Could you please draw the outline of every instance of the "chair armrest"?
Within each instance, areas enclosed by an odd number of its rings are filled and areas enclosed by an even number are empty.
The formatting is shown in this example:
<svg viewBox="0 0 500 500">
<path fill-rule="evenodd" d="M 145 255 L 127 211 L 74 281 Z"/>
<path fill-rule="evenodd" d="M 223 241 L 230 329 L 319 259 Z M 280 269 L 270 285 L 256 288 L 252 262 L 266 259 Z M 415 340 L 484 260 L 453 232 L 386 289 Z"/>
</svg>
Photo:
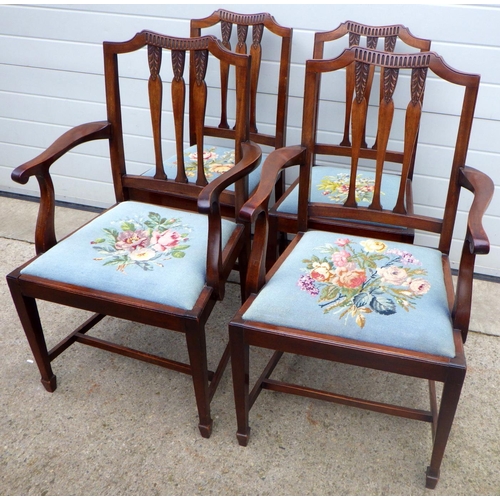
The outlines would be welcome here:
<svg viewBox="0 0 500 500">
<path fill-rule="evenodd" d="M 242 159 L 232 168 L 212 181 L 203 188 L 198 198 L 198 209 L 200 213 L 209 214 L 214 206 L 218 204 L 218 200 L 222 192 L 230 185 L 250 174 L 259 164 L 262 154 L 261 147 L 251 141 L 242 143 Z"/>
<path fill-rule="evenodd" d="M 492 180 L 485 174 L 471 167 L 465 167 L 461 170 L 459 181 L 461 186 L 474 193 L 474 198 L 469 213 L 467 224 L 467 230 L 462 250 L 458 274 L 455 301 L 452 313 L 453 325 L 461 331 L 463 341 L 466 341 L 469 327 L 471 306 L 475 258 L 476 254 L 488 254 L 490 246 L 488 238 L 482 224 L 482 219 L 491 200 L 494 192 L 494 185 Z"/>
<path fill-rule="evenodd" d="M 221 280 L 222 270 L 221 212 L 219 198 L 222 192 L 230 185 L 250 174 L 259 164 L 262 154 L 261 148 L 253 142 L 242 143 L 242 158 L 234 167 L 209 183 L 208 185 L 203 188 L 198 198 L 198 211 L 208 215 L 207 270 L 206 278 L 207 280 L 207 285 L 211 287 L 215 296 L 222 301 L 224 294 L 224 280 Z"/>
<path fill-rule="evenodd" d="M 303 163 L 305 161 L 306 149 L 300 146 L 290 146 L 273 151 L 267 158 L 263 166 L 259 185 L 256 191 L 244 205 L 240 211 L 239 218 L 243 222 L 255 224 L 254 237 L 249 260 L 247 277 L 245 285 L 247 296 L 260 290 L 265 283 L 266 269 L 266 257 L 268 233 L 268 212 L 269 200 L 277 179 L 284 168 Z"/>
<path fill-rule="evenodd" d="M 22 184 L 26 184 L 31 176 L 44 176 L 53 163 L 67 152 L 78 145 L 90 141 L 100 139 L 109 138 L 110 134 L 110 125 L 107 121 L 89 123 L 77 126 L 71 129 L 62 135 L 42 153 L 33 159 L 18 167 L 12 172 L 11 177 L 14 181 Z"/>
<path fill-rule="evenodd" d="M 474 194 L 474 198 L 469 213 L 467 227 L 467 236 L 470 246 L 470 252 L 476 254 L 488 254 L 490 245 L 488 238 L 482 224 L 482 219 L 486 211 L 493 196 L 494 190 L 494 186 L 493 182 L 487 175 L 480 171 L 471 167 L 465 167 L 461 170 L 459 183 Z"/>
<path fill-rule="evenodd" d="M 238 217 L 240 220 L 254 223 L 262 210 L 267 212 L 269 200 L 279 175 L 284 168 L 299 164 L 304 161 L 306 149 L 301 146 L 291 146 L 278 149 L 269 154 L 263 166 L 261 177 L 257 190 L 243 206 L 240 211 Z"/>
<path fill-rule="evenodd" d="M 56 244 L 54 214 L 55 216 L 55 199 L 53 183 L 49 172 L 50 166 L 67 152 L 78 145 L 93 140 L 110 138 L 111 125 L 106 121 L 83 124 L 72 128 L 61 136 L 42 153 L 33 159 L 14 169 L 11 175 L 12 180 L 21 184 L 26 184 L 31 177 L 36 177 L 40 187 L 40 203 L 35 232 L 35 247 L 37 255 L 47 250 Z"/>
</svg>

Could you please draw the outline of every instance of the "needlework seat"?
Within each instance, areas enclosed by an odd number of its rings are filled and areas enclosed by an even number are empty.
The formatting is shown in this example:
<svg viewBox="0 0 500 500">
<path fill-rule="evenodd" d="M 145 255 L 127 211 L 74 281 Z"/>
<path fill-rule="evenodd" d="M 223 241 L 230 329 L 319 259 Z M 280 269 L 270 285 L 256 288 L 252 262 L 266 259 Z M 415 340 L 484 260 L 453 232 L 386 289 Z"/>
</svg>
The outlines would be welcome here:
<svg viewBox="0 0 500 500">
<path fill-rule="evenodd" d="M 99 216 L 46 252 L 21 271 L 21 276 L 33 276 L 114 294 L 118 290 L 125 296 L 187 310 L 192 310 L 206 283 L 208 221 L 204 215 L 136 202 L 123 202 Z M 222 250 L 237 227 L 236 223 L 222 219 Z"/>
<path fill-rule="evenodd" d="M 310 231 L 305 233 L 284 262 L 266 284 L 243 315 L 243 320 L 282 326 L 350 339 L 407 349 L 441 356 L 454 357 L 455 349 L 442 267 L 442 254 L 434 249 L 387 241 L 366 239 L 328 232 Z"/>
</svg>

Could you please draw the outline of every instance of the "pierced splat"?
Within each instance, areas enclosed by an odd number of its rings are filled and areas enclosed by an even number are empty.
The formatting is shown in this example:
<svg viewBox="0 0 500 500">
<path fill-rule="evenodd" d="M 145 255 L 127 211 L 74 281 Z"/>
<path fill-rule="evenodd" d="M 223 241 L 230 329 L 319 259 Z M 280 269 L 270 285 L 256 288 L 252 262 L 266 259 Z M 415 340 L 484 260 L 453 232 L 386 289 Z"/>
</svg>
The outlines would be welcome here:
<svg viewBox="0 0 500 500">
<path fill-rule="evenodd" d="M 349 193 L 344 206 L 357 208 L 356 195 L 356 189 L 358 162 L 361 155 L 362 141 L 367 110 L 367 88 L 370 74 L 378 65 L 383 75 L 381 92 L 382 98 L 379 105 L 377 133 L 377 146 L 373 195 L 369 209 L 382 211 L 381 194 L 381 188 L 384 166 L 388 153 L 388 145 L 394 114 L 394 106 L 393 95 L 397 84 L 400 67 L 411 67 L 411 100 L 407 107 L 406 112 L 404 139 L 404 150 L 402 155 L 400 183 L 396 204 L 393 209 L 394 213 L 406 214 L 405 199 L 406 186 L 416 145 L 420 123 L 422 100 L 429 61 L 429 57 L 416 55 L 401 57 L 397 55 L 379 52 L 372 52 L 359 48 L 356 52 L 355 61 L 355 97 L 352 107 L 352 148 Z"/>
<path fill-rule="evenodd" d="M 204 30 L 220 24 L 221 36 L 222 43 L 228 50 L 251 55 L 250 94 L 250 132 L 252 141 L 274 148 L 284 147 L 286 138 L 286 127 L 289 75 L 291 52 L 292 29 L 280 26 L 269 13 L 241 14 L 222 9 L 218 9 L 206 18 L 191 20 L 191 36 L 200 36 Z M 276 97 L 275 131 L 271 133 L 265 133 L 259 132 L 257 125 L 258 118 L 257 97 L 262 59 L 262 52 L 267 48 L 262 43 L 263 39 L 268 37 L 281 44 L 281 50 Z M 221 66 L 221 118 L 218 128 L 221 136 L 226 136 L 232 127 L 228 115 L 226 106 L 228 91 L 228 70 L 226 66 Z M 251 26 L 251 34 L 248 32 Z M 214 136 L 216 131 L 214 126 Z M 283 190 L 284 186 L 279 188 Z"/>
<path fill-rule="evenodd" d="M 347 34 L 349 47 L 361 46 L 361 37 L 365 37 L 367 49 L 377 49 L 378 39 L 383 38 L 385 52 L 394 52 L 398 38 L 409 46 L 425 51 L 430 50 L 430 41 L 413 36 L 406 27 L 401 25 L 371 26 L 349 21 L 347 21 L 332 31 L 315 33 L 315 37 L 313 59 L 323 59 L 324 43 L 336 40 Z M 354 86 L 355 76 L 353 67 L 347 67 L 346 72 L 346 107 L 343 136 L 340 146 L 351 147 L 351 139 L 350 135 L 352 110 L 351 105 L 354 94 Z M 365 95 L 369 104 L 374 73 L 372 71 L 368 80 Z M 363 131 L 362 144 L 363 149 L 368 147 Z M 377 149 L 377 140 L 374 141 L 373 149 Z M 380 77 L 382 82 L 384 77 L 382 68 Z M 381 94 L 378 98 L 383 99 L 381 82 Z"/>
</svg>

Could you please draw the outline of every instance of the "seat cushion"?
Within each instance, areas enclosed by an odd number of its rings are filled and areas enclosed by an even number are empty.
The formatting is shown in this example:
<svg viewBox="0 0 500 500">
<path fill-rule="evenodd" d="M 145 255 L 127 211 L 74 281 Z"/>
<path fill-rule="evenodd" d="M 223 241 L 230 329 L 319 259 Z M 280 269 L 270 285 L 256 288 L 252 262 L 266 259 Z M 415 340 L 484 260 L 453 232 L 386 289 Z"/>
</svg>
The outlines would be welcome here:
<svg viewBox="0 0 500 500">
<path fill-rule="evenodd" d="M 208 218 L 204 215 L 137 202 L 124 202 L 105 212 L 40 256 L 23 270 L 21 274 L 40 277 L 111 293 L 116 293 L 188 310 L 192 309 L 206 282 L 206 266 Z M 222 243 L 224 247 L 236 226 L 234 222 L 222 219 Z"/>
<path fill-rule="evenodd" d="M 366 239 L 319 231 L 310 231 L 305 234 L 279 269 L 261 291 L 244 315 L 243 319 L 294 328 L 448 357 L 455 357 L 452 327 L 444 282 L 441 253 L 433 249 L 386 241 Z"/>
<path fill-rule="evenodd" d="M 204 165 L 205 175 L 208 182 L 216 178 L 227 171 L 235 165 L 235 153 L 234 149 L 217 146 L 206 146 L 204 149 Z M 184 150 L 185 169 L 188 180 L 196 179 L 197 167 L 197 147 L 194 145 Z M 164 161 L 164 169 L 168 179 L 175 179 L 177 172 L 177 158 L 175 155 Z M 264 154 L 260 164 L 249 176 L 249 193 L 252 193 L 259 183 L 261 172 L 261 167 L 264 161 Z M 156 169 L 152 168 L 141 175 L 153 177 Z M 234 191 L 234 184 L 226 188 L 230 191 Z"/>
<path fill-rule="evenodd" d="M 335 203 L 339 204 L 344 203 L 347 199 L 350 175 L 350 171 L 348 168 L 324 166 L 314 166 L 311 170 L 311 184 L 310 201 L 321 203 Z M 356 199 L 360 207 L 368 207 L 373 198 L 374 176 L 373 172 L 358 171 L 356 186 Z M 396 205 L 400 182 L 400 176 L 393 174 L 385 174 L 382 179 L 381 194 L 381 202 L 384 208 L 392 209 Z M 277 210 L 279 212 L 297 214 L 298 200 L 298 186 L 295 187 L 288 196 L 282 201 Z"/>
</svg>

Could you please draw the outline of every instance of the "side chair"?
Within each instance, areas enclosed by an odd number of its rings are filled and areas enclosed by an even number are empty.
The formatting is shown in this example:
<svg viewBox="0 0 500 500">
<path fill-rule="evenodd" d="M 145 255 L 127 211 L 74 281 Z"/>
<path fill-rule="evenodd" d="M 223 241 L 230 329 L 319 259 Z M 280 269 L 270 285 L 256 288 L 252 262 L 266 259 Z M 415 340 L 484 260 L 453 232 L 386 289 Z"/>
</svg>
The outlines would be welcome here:
<svg viewBox="0 0 500 500">
<path fill-rule="evenodd" d="M 237 438 L 240 445 L 247 446 L 250 435 L 249 413 L 264 389 L 317 399 L 431 423 L 433 442 L 430 463 L 426 473 L 426 487 L 434 488 L 438 482 L 441 464 L 459 400 L 466 372 L 464 345 L 468 335 L 475 256 L 489 252 L 489 241 L 482 225 L 482 218 L 493 194 L 494 184 L 488 176 L 466 164 L 466 159 L 480 77 L 452 69 L 436 53 L 392 54 L 353 46 L 334 59 L 327 60 L 307 60 L 301 145 L 287 147 L 270 154 L 263 167 L 262 179 L 257 191 L 241 209 L 240 220 L 255 224 L 255 234 L 247 281 L 248 299 L 229 324 L 233 379 L 237 421 Z M 339 72 L 355 64 L 355 94 L 352 105 L 352 150 L 345 202 L 335 204 L 319 202 L 309 193 L 314 153 L 336 155 L 339 147 L 317 143 L 318 82 L 321 77 Z M 302 367 L 295 379 L 307 370 L 307 357 L 428 380 L 430 399 L 429 408 L 410 408 L 381 387 L 371 399 L 330 389 L 339 383 L 323 371 L 324 377 L 314 388 L 284 380 L 289 372 L 273 377 L 273 373 L 284 352 Z M 433 123 L 423 119 L 422 94 L 428 72 L 426 96 L 432 91 L 442 98 L 449 96 L 457 106 L 455 125 L 447 129 L 447 155 L 430 160 L 443 185 L 436 193 L 443 192 L 442 209 L 427 213 L 407 213 L 404 194 L 419 128 L 425 124 L 433 131 Z M 298 233 L 267 275 L 265 260 L 268 228 L 268 203 L 275 179 L 282 169 L 299 166 Z M 378 111 L 378 148 L 373 153 L 375 180 L 371 203 L 359 203 L 356 181 L 362 173 L 358 164 L 368 104 L 366 94 L 368 76 L 373 68 L 385 71 L 383 98 Z M 331 217 L 355 222 L 407 227 L 428 233 L 435 245 L 426 246 L 373 238 L 369 232 L 350 233 L 312 229 L 317 217 Z M 389 200 L 380 193 L 386 189 L 386 159 L 393 160 L 386 146 L 393 119 L 404 127 L 399 137 L 404 142 L 402 172 L 395 187 L 396 197 Z M 450 249 L 460 236 L 454 232 L 460 194 L 465 190 L 474 194 L 469 210 L 456 286 L 451 278 Z M 250 346 L 273 352 L 261 375 L 250 370 Z M 397 121 L 393 95 L 397 73 L 408 88 L 408 101 Z M 255 426 L 260 433 L 265 423 L 261 418 Z"/>
<path fill-rule="evenodd" d="M 314 165 L 311 182 L 312 196 L 327 203 L 337 203 L 345 198 L 345 182 L 349 177 L 349 169 L 346 163 L 353 154 L 351 138 L 352 102 L 355 89 L 355 64 L 345 67 L 345 77 L 340 76 L 328 86 L 328 93 L 319 94 L 324 101 L 323 127 L 318 130 L 318 134 L 338 137 L 338 160 L 334 163 L 325 163 L 319 151 L 314 154 Z M 406 53 L 410 50 L 429 51 L 431 46 L 431 40 L 415 37 L 404 25 L 370 26 L 347 20 L 332 31 L 314 33 L 313 59 L 325 59 L 325 53 L 337 55 L 346 47 L 342 39 L 347 36 L 348 47 L 365 45 L 369 49 L 378 49 L 388 53 L 399 52 Z M 278 250 L 283 250 L 288 243 L 284 235 L 297 232 L 298 179 L 295 179 L 282 198 L 278 200 L 270 212 L 271 224 L 268 258 L 268 269 L 276 259 Z M 383 98 L 384 68 L 380 69 L 380 88 L 376 99 L 370 99 L 376 67 L 371 66 L 369 71 L 364 92 L 370 110 L 366 115 L 359 153 L 360 159 L 373 158 L 377 149 L 377 138 L 373 130 L 377 128 L 375 118 L 371 119 L 371 107 L 376 111 Z M 414 240 L 414 232 L 411 228 L 369 224 L 363 231 L 369 230 L 373 236 L 410 243 Z M 364 190 L 363 202 L 371 200 L 371 191 L 374 181 L 374 173 L 366 163 L 359 190 Z M 403 164 L 403 153 L 399 146 L 400 141 L 396 140 L 392 145 L 393 150 L 387 153 L 387 160 L 391 162 L 394 176 L 401 175 L 397 165 Z M 356 232 L 358 225 L 332 219 L 322 219 L 316 227 L 321 228 L 327 223 L 334 229 L 341 231 Z M 407 178 L 406 195 L 407 210 L 412 211 L 412 179 L 416 153 L 414 149 Z M 345 112 L 343 122 L 340 115 L 327 114 L 332 107 L 344 106 Z M 382 196 L 396 196 L 384 189 Z M 345 88 L 344 97 L 337 89 Z M 395 107 L 399 108 L 399 101 L 395 97 Z M 398 79 L 398 75 L 393 75 L 395 85 Z M 322 83 L 319 77 L 318 86 Z M 367 124 L 369 137 L 367 138 Z"/>
<path fill-rule="evenodd" d="M 76 126 L 64 134 L 39 156 L 15 169 L 12 174 L 13 181 L 24 184 L 34 176 L 40 185 L 41 198 L 36 230 L 36 257 L 9 273 L 7 279 L 15 306 L 41 375 L 41 382 L 47 391 L 54 392 L 58 386 L 50 363 L 74 343 L 78 342 L 184 373 L 192 376 L 201 436 L 209 438 L 212 430 L 210 403 L 229 358 L 229 350 L 225 349 L 215 373 L 207 368 L 205 325 L 216 302 L 223 299 L 226 281 L 237 259 L 244 277 L 250 226 L 221 215 L 221 201 L 228 186 L 241 184 L 260 161 L 261 149 L 248 140 L 250 56 L 228 52 L 215 37 L 177 38 L 142 30 L 127 42 L 103 42 L 108 120 Z M 235 69 L 236 125 L 234 134 L 236 147 L 235 166 L 206 186 L 203 168 L 196 172 L 203 181 L 193 186 L 185 183 L 183 128 L 187 90 L 183 75 L 189 54 L 197 79 L 190 87 L 190 113 L 194 113 L 198 140 L 202 141 L 206 104 L 206 71 L 210 60 L 222 61 Z M 54 188 L 50 172 L 51 165 L 71 149 L 83 143 L 103 139 L 109 140 L 111 166 L 116 197 L 116 204 L 61 241 L 56 241 L 54 230 Z M 152 121 L 152 145 L 156 159 L 156 176 L 149 178 L 127 172 L 122 115 L 121 92 L 118 63 L 127 54 L 149 62 L 150 78 L 143 82 Z M 88 334 L 106 315 L 185 334 L 189 364 L 123 346 Z M 92 317 L 48 350 L 37 306 L 39 299 L 92 312 Z M 163 173 L 160 124 L 163 83 L 159 73 L 162 56 L 171 56 L 172 78 L 168 83 L 172 100 L 169 106 L 176 149 L 177 174 L 167 179 Z M 198 212 L 169 207 L 166 201 L 187 194 L 197 201 Z M 202 145 L 195 145 L 194 151 L 202 152 Z"/>
</svg>

